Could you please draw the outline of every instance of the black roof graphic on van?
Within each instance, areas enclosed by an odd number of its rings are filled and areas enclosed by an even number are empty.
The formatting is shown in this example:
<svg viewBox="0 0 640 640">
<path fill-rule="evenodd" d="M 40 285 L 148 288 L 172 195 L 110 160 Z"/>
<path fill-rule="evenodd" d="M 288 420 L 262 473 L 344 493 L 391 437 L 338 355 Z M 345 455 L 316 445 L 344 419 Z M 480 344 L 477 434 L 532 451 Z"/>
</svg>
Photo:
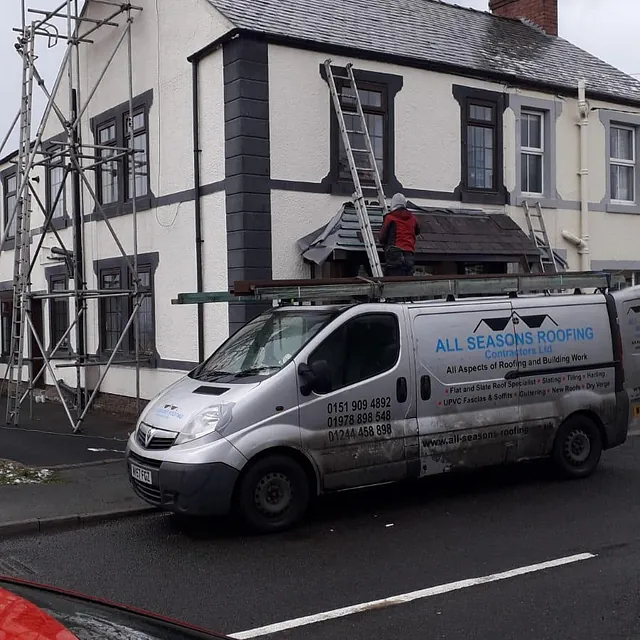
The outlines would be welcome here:
<svg viewBox="0 0 640 640">
<path fill-rule="evenodd" d="M 548 314 L 525 315 L 521 315 L 515 312 L 508 316 L 481 319 L 474 331 L 475 334 L 483 324 L 489 327 L 492 331 L 497 332 L 504 331 L 509 323 L 514 318 L 518 318 L 530 329 L 534 329 L 539 328 L 548 320 L 556 326 L 560 325 Z"/>
<path fill-rule="evenodd" d="M 632 312 L 638 314 L 636 313 L 640 313 L 640 305 L 638 306 L 633 306 L 629 308 L 627 313 L 629 314 Z"/>
</svg>

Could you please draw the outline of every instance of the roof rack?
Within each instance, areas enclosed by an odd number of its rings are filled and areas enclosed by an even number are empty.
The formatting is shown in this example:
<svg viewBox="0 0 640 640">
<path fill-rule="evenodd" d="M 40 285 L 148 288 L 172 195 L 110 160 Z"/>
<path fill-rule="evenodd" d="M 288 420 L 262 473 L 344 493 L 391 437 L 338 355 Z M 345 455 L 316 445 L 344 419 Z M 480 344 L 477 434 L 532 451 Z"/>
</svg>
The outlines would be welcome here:
<svg viewBox="0 0 640 640">
<path fill-rule="evenodd" d="M 434 299 L 442 297 L 451 298 L 462 296 L 501 295 L 516 295 L 520 293 L 548 293 L 552 291 L 581 293 L 583 289 L 606 290 L 624 283 L 624 278 L 619 275 L 597 272 L 575 272 L 569 273 L 483 276 L 435 277 L 431 276 L 403 278 L 392 277 L 373 279 L 360 278 L 319 280 L 241 281 L 236 282 L 231 292 L 180 293 L 171 304 L 193 304 L 231 302 L 282 301 L 290 302 L 321 301 L 325 302 L 352 300 L 361 301 Z"/>
</svg>

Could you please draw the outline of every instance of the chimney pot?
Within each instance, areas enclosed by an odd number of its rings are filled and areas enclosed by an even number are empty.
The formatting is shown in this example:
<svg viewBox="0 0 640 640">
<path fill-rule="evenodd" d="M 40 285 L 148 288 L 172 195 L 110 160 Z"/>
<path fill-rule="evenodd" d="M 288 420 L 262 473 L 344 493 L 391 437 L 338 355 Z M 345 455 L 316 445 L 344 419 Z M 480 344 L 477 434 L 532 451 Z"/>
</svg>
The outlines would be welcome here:
<svg viewBox="0 0 640 640">
<path fill-rule="evenodd" d="M 507 18 L 528 20 L 541 28 L 549 35 L 558 36 L 558 0 L 489 0 L 489 7 L 494 15 Z"/>
</svg>

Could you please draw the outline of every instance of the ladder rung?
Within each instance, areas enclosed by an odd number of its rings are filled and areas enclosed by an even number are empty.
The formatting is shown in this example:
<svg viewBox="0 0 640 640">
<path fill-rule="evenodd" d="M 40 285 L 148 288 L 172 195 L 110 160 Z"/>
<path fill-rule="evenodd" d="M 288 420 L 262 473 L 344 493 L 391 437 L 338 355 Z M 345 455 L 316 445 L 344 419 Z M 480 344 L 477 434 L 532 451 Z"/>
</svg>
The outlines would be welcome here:
<svg viewBox="0 0 640 640">
<path fill-rule="evenodd" d="M 353 134 L 364 135 L 364 131 L 360 130 L 351 130 L 347 129 L 346 132 L 349 134 Z M 368 153 L 368 150 L 367 151 Z"/>
</svg>

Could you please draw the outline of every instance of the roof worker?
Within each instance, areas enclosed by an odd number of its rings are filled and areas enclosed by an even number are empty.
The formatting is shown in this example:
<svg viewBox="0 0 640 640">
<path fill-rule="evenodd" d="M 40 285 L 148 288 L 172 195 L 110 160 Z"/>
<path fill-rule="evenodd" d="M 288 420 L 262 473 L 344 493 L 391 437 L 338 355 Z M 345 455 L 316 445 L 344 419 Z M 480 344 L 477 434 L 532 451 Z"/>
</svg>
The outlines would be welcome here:
<svg viewBox="0 0 640 640">
<path fill-rule="evenodd" d="M 379 234 L 379 240 L 384 249 L 385 257 L 385 276 L 412 276 L 414 272 L 414 258 L 416 243 L 416 239 L 420 234 L 420 228 L 416 216 L 407 209 L 407 200 L 403 194 L 398 193 L 393 196 L 391 203 L 391 210 L 384 218 L 383 224 Z"/>
</svg>

